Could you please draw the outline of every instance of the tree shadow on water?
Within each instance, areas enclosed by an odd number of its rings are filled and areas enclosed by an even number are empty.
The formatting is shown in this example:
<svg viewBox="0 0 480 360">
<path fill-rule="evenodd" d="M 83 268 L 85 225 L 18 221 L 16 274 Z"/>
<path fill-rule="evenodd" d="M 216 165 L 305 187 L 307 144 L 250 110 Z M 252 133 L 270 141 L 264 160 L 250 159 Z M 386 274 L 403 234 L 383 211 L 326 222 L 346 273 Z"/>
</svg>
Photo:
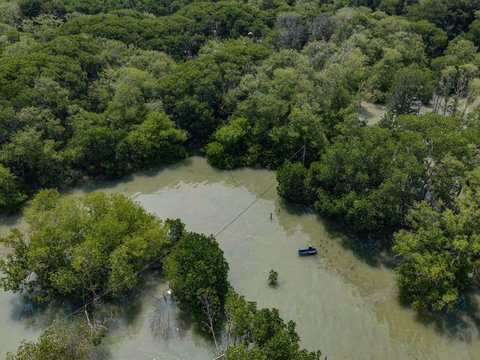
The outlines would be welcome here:
<svg viewBox="0 0 480 360">
<path fill-rule="evenodd" d="M 339 243 L 343 249 L 352 251 L 356 258 L 373 267 L 383 266 L 392 270 L 398 266 L 400 259 L 396 257 L 392 250 L 392 238 L 386 235 L 382 236 L 376 236 L 360 235 L 352 231 L 344 222 L 334 219 L 323 218 L 307 207 L 296 205 L 280 200 L 276 206 L 276 213 L 279 218 L 279 222 L 289 236 L 293 235 L 296 226 L 300 226 L 303 232 L 309 235 L 312 241 L 322 235 L 322 230 L 326 235 L 327 249 L 330 249 L 331 241 Z M 452 340 L 467 343 L 480 340 L 480 288 L 476 287 L 464 294 L 456 304 L 456 309 L 448 313 L 430 312 L 416 312 L 415 317 L 416 321 L 433 330 L 439 335 Z M 309 216 L 320 224 L 312 226 L 304 218 Z M 407 304 L 400 303 L 406 309 L 411 307 Z M 289 216 L 282 216 L 283 212 Z M 318 238 L 315 243 L 319 243 Z"/>
<path fill-rule="evenodd" d="M 135 173 L 142 176 L 151 177 L 157 176 L 159 172 L 167 170 L 177 170 L 183 168 L 187 168 L 192 164 L 192 159 L 193 158 L 190 157 L 177 161 L 166 163 L 157 164 L 145 169 L 142 169 Z"/>
<path fill-rule="evenodd" d="M 278 215 L 280 224 L 288 235 L 292 235 L 295 225 L 302 227 L 302 231 L 309 235 L 315 243 L 319 243 L 317 238 L 318 234 L 312 233 L 312 229 L 309 229 L 301 219 L 307 216 L 313 216 L 326 234 L 327 239 L 321 239 L 320 247 L 324 246 L 333 245 L 329 242 L 336 242 L 341 245 L 344 249 L 352 251 L 356 258 L 364 262 L 373 267 L 383 266 L 393 269 L 397 262 L 391 249 L 392 244 L 387 235 L 368 235 L 356 233 L 344 222 L 338 219 L 331 219 L 320 216 L 311 209 L 307 207 L 290 203 L 281 199 L 276 206 L 276 212 Z M 282 216 L 282 212 L 299 219 L 293 224 L 291 219 L 288 221 Z"/>
<path fill-rule="evenodd" d="M 120 176 L 103 178 L 102 177 L 94 178 L 87 177 L 77 182 L 73 185 L 61 188 L 61 193 L 68 195 L 80 190 L 81 192 L 88 193 L 98 191 L 109 191 L 123 186 L 126 189 L 136 176 L 151 178 L 156 176 L 160 173 L 167 170 L 177 170 L 190 165 L 192 161 L 191 157 L 176 162 L 155 164 L 149 167 L 131 171 Z"/>
<path fill-rule="evenodd" d="M 18 224 L 22 218 L 22 216 L 20 212 L 14 214 L 4 215 L 0 216 L 0 225 L 2 226 L 9 227 L 14 226 Z"/>
<path fill-rule="evenodd" d="M 64 310 L 60 300 L 51 302 L 47 304 L 39 304 L 35 303 L 24 296 L 19 294 L 13 296 L 10 302 L 11 303 L 10 320 L 14 322 L 21 322 L 26 328 L 37 329 L 44 329 L 66 314 L 69 310 Z"/>
<path fill-rule="evenodd" d="M 168 282 L 164 275 L 158 270 L 143 276 L 137 288 L 129 295 L 114 305 L 119 308 L 116 319 L 111 329 L 118 330 L 129 328 L 134 333 L 140 335 L 142 331 L 148 331 L 144 329 L 147 325 L 153 337 L 166 341 L 173 339 L 184 339 L 192 333 L 195 335 L 203 335 L 194 324 L 193 320 L 180 309 L 174 297 L 168 289 Z"/>
<path fill-rule="evenodd" d="M 99 320 L 108 319 L 107 324 L 108 329 L 106 337 L 95 349 L 92 359 L 101 360 L 113 359 L 110 350 L 126 337 L 135 336 L 141 336 L 150 332 L 153 337 L 165 341 L 171 339 L 182 339 L 189 336 L 192 331 L 196 335 L 200 334 L 191 320 L 180 311 L 172 295 L 168 294 L 168 284 L 166 279 L 159 270 L 154 270 L 143 275 L 139 280 L 138 286 L 127 295 L 116 301 L 110 301 L 106 299 L 90 310 L 90 320 L 95 319 Z M 16 295 L 11 299 L 10 316 L 12 322 L 19 322 L 27 328 L 35 331 L 39 334 L 53 324 L 64 321 L 71 323 L 76 317 L 81 323 L 85 320 L 81 302 L 57 298 L 46 304 L 36 304 L 20 295 Z M 66 316 L 76 311 L 75 316 Z"/>
<path fill-rule="evenodd" d="M 398 263 L 392 250 L 392 242 L 388 235 L 383 235 L 363 234 L 357 233 L 350 229 L 349 226 L 340 220 L 320 218 L 317 214 L 317 218 L 322 221 L 328 233 L 332 238 L 337 239 L 344 248 L 353 252 L 356 258 L 364 262 L 373 267 L 383 266 L 393 270 Z"/>
<path fill-rule="evenodd" d="M 479 340 L 480 328 L 480 307 L 478 295 L 478 289 L 474 289 L 461 297 L 457 303 L 457 307 L 452 311 L 447 313 L 443 313 L 423 311 L 416 312 L 415 320 L 426 326 L 435 330 L 435 332 L 451 340 L 460 341 L 468 343 Z"/>
</svg>

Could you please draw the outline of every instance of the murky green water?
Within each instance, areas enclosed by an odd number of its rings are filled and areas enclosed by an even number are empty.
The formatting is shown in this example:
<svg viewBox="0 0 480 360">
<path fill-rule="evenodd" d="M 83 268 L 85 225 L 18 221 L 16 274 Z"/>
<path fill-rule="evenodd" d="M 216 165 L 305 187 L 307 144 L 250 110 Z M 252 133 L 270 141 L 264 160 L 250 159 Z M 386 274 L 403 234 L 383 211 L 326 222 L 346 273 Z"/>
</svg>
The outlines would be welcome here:
<svg viewBox="0 0 480 360">
<path fill-rule="evenodd" d="M 319 349 L 331 359 L 480 359 L 480 338 L 473 320 L 474 310 L 460 322 L 434 323 L 419 319 L 415 313 L 398 305 L 394 272 L 381 265 L 372 265 L 369 257 L 350 250 L 336 229 L 309 212 L 287 207 L 279 200 L 274 186 L 235 222 L 217 237 L 230 266 L 230 280 L 238 292 L 255 301 L 262 307 L 278 307 L 284 318 L 296 321 L 303 345 L 311 350 Z M 133 176 L 117 182 L 89 183 L 70 192 L 76 194 L 96 190 L 126 193 L 150 211 L 163 218 L 181 217 L 190 230 L 215 235 L 275 181 L 274 173 L 264 170 L 245 169 L 229 172 L 218 171 L 210 167 L 203 158 L 194 157 L 178 165 Z M 113 359 L 212 359 L 213 355 L 211 344 L 199 335 L 179 316 L 178 309 L 164 295 L 169 285 L 153 277 L 127 314 L 109 334 L 105 341 Z M 16 348 L 22 338 L 35 338 L 41 329 L 53 316 L 48 310 L 39 314 L 25 315 L 20 298 L 0 291 L 0 354 Z M 299 258 L 295 250 L 308 244 L 315 244 L 321 252 L 317 257 Z M 273 268 L 279 272 L 279 286 L 274 289 L 267 285 L 268 271 Z M 7 223 L 0 231 L 6 231 Z"/>
</svg>

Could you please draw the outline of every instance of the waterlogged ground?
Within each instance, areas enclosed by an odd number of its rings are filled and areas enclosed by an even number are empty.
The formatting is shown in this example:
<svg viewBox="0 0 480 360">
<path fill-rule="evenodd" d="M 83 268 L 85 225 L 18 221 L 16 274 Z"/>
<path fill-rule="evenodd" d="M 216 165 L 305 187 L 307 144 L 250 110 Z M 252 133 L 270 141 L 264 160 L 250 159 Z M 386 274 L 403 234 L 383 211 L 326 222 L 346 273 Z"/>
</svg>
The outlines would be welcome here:
<svg viewBox="0 0 480 360">
<path fill-rule="evenodd" d="M 376 251 L 350 247 L 351 240 L 338 226 L 333 226 L 303 209 L 288 207 L 279 200 L 274 186 L 236 221 L 217 237 L 230 266 L 230 280 L 238 292 L 255 301 L 262 307 L 278 307 L 284 318 L 296 321 L 303 345 L 311 350 L 319 349 L 331 359 L 478 359 L 480 352 L 480 338 L 474 318 L 480 314 L 471 307 L 461 318 L 436 320 L 422 318 L 398 304 L 394 272 L 377 261 Z M 165 169 L 159 169 L 129 177 L 117 182 L 89 183 L 70 192 L 76 194 L 97 190 L 123 193 L 132 197 L 149 211 L 163 218 L 181 217 L 189 230 L 216 235 L 275 181 L 274 173 L 264 170 L 245 169 L 227 172 L 212 169 L 203 158 L 193 157 L 178 165 Z M 194 330 L 182 316 L 166 294 L 168 284 L 157 277 L 150 277 L 143 289 L 130 304 L 125 315 L 118 320 L 103 343 L 113 359 L 210 359 L 214 357 L 211 344 Z M 25 312 L 20 297 L 0 292 L 0 355 L 17 347 L 21 338 L 35 338 L 41 329 L 54 317 L 55 311 L 48 308 L 42 311 Z M 298 258 L 296 250 L 309 244 L 315 244 L 321 252 L 317 257 Z M 268 271 L 273 268 L 279 273 L 279 286 L 273 289 L 267 285 Z"/>
<path fill-rule="evenodd" d="M 384 116 L 387 112 L 387 108 L 385 105 L 362 101 L 355 111 L 359 119 L 365 121 L 369 125 L 373 125 L 378 123 Z M 477 97 L 471 104 L 467 104 L 465 98 L 460 99 L 459 102 L 458 112 L 457 115 L 461 115 L 464 113 L 467 115 L 476 109 L 480 104 L 480 97 Z M 429 105 L 421 107 L 419 113 L 422 114 L 432 113 L 434 110 L 433 104 L 431 102 Z M 444 110 L 444 101 L 440 98 L 438 108 L 438 113 L 443 115 L 448 114 Z"/>
</svg>

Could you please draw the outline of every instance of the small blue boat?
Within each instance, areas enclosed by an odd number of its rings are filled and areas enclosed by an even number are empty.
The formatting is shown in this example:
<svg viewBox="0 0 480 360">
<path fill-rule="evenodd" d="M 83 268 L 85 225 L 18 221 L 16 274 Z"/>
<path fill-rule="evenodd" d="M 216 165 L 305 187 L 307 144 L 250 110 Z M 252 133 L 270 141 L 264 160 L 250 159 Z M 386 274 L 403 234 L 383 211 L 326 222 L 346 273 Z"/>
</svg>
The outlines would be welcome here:
<svg viewBox="0 0 480 360">
<path fill-rule="evenodd" d="M 312 255 L 316 255 L 317 253 L 317 249 L 315 247 L 311 246 L 307 247 L 309 248 L 303 249 L 299 249 L 298 251 L 298 255 L 303 256 Z"/>
</svg>

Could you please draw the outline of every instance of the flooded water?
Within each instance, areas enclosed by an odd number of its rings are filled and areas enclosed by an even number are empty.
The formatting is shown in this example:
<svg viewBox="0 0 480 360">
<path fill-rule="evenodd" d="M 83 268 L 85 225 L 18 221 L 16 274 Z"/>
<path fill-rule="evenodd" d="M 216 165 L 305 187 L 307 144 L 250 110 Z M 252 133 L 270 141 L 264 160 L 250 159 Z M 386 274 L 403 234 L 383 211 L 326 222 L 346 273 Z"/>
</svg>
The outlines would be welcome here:
<svg viewBox="0 0 480 360">
<path fill-rule="evenodd" d="M 473 310 L 458 321 L 433 321 L 419 318 L 416 313 L 398 304 L 394 271 L 376 262 L 369 251 L 351 250 L 348 239 L 337 226 L 331 225 L 306 210 L 287 206 L 276 196 L 274 173 L 264 170 L 245 169 L 227 172 L 213 169 L 201 157 L 193 157 L 180 164 L 132 176 L 116 182 L 93 182 L 70 191 L 75 194 L 98 190 L 128 194 L 149 211 L 163 218 L 182 218 L 189 230 L 210 234 L 218 234 L 217 239 L 230 266 L 230 281 L 237 291 L 262 307 L 277 307 L 284 318 L 295 321 L 303 346 L 311 350 L 319 349 L 331 359 L 478 359 L 480 355 L 480 337 L 473 318 L 480 316 Z M 213 359 L 212 344 L 189 326 L 166 294 L 169 285 L 158 276 L 149 279 L 148 284 L 138 295 L 125 316 L 120 319 L 104 341 L 113 359 Z M 0 292 L 0 355 L 17 347 L 22 338 L 34 339 L 51 318 L 47 312 L 25 316 L 20 297 Z M 317 245 L 320 254 L 316 257 L 298 258 L 296 250 L 309 244 Z M 275 288 L 268 287 L 267 280 L 270 269 L 278 271 L 279 285 Z M 225 226 L 252 203 L 254 203 L 238 220 L 224 230 Z M 258 199 L 271 185 L 271 189 Z"/>
<path fill-rule="evenodd" d="M 385 105 L 378 104 L 362 101 L 359 107 L 355 111 L 359 119 L 365 121 L 369 125 L 373 125 L 379 122 L 387 112 Z"/>
<path fill-rule="evenodd" d="M 384 116 L 387 112 L 387 108 L 385 105 L 362 101 L 359 106 L 354 110 L 359 119 L 365 121 L 369 125 L 377 124 Z M 460 99 L 459 102 L 457 115 L 462 115 L 463 113 L 467 115 L 474 111 L 480 104 L 480 96 L 475 98 L 475 99 L 472 103 L 468 104 L 465 98 Z M 430 104 L 422 106 L 419 111 L 419 114 L 424 114 L 433 113 L 434 111 L 433 100 Z M 444 112 L 444 100 L 440 99 L 438 107 L 438 114 L 449 115 L 449 112 Z"/>
</svg>

